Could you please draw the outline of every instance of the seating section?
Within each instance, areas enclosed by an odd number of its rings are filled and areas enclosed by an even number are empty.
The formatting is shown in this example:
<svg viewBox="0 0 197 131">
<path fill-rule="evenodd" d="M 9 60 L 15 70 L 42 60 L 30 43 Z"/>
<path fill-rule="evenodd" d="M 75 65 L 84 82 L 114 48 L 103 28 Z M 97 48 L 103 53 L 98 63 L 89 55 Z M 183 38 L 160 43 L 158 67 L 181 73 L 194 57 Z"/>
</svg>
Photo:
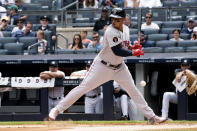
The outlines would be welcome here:
<svg viewBox="0 0 197 131">
<path fill-rule="evenodd" d="M 8 43 L 4 44 L 4 50 L 5 48 L 8 52 L 6 53 L 9 55 L 22 55 L 23 53 L 23 43 Z"/>
</svg>

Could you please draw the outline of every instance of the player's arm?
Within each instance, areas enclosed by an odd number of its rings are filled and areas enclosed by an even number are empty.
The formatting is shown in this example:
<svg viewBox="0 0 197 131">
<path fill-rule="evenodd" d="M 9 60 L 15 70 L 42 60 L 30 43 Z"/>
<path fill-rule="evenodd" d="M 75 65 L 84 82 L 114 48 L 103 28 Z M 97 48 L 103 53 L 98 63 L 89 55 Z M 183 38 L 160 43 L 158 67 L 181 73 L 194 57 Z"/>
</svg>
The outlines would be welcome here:
<svg viewBox="0 0 197 131">
<path fill-rule="evenodd" d="M 63 78 L 64 76 L 64 74 L 59 72 L 49 72 L 48 74 L 50 78 Z"/>
<path fill-rule="evenodd" d="M 49 73 L 43 72 L 40 73 L 40 78 L 46 80 L 46 79 L 50 79 L 51 77 L 47 74 Z"/>
<path fill-rule="evenodd" d="M 144 55 L 144 54 L 140 49 L 132 50 L 134 49 L 129 50 L 129 49 L 122 48 L 121 44 L 117 44 L 119 45 L 116 45 L 112 47 L 111 48 L 114 54 L 118 56 L 124 57 L 131 56 L 137 56 Z"/>
<path fill-rule="evenodd" d="M 177 73 L 175 78 L 177 82 L 180 82 L 182 77 L 184 74 L 183 70 L 182 72 Z"/>
</svg>

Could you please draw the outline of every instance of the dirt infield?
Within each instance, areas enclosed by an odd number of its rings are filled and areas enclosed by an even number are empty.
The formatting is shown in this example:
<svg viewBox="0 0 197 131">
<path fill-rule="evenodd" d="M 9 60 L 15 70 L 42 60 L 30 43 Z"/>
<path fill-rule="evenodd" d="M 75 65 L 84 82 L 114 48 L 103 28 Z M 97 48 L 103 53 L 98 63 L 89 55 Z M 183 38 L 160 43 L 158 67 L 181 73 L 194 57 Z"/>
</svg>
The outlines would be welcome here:
<svg viewBox="0 0 197 131">
<path fill-rule="evenodd" d="M 32 125 L 24 125 L 26 124 L 20 125 L 0 125 L 0 131 L 152 131 L 150 130 L 159 131 L 197 131 L 197 123 L 194 122 L 190 123 L 185 122 L 177 123 L 168 123 L 156 125 L 148 125 L 145 123 L 123 123 L 117 124 L 119 123 L 113 124 L 93 124 L 95 123 L 89 124 L 77 124 L 64 121 L 66 122 L 45 122 L 44 124 Z"/>
</svg>

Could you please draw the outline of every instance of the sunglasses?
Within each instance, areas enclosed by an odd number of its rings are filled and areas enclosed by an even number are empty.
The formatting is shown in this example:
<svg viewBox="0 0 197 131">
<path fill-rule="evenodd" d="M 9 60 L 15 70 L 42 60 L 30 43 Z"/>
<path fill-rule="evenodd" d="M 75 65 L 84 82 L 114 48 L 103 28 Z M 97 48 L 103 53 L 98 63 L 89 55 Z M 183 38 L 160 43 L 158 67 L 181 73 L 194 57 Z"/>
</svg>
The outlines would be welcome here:
<svg viewBox="0 0 197 131">
<path fill-rule="evenodd" d="M 75 40 L 79 40 L 79 38 L 74 38 Z"/>
<path fill-rule="evenodd" d="M 98 37 L 99 36 L 95 36 L 94 38 L 93 36 L 93 39 L 97 39 Z"/>
<path fill-rule="evenodd" d="M 153 17 L 145 17 L 147 20 L 149 18 L 150 19 Z"/>
</svg>

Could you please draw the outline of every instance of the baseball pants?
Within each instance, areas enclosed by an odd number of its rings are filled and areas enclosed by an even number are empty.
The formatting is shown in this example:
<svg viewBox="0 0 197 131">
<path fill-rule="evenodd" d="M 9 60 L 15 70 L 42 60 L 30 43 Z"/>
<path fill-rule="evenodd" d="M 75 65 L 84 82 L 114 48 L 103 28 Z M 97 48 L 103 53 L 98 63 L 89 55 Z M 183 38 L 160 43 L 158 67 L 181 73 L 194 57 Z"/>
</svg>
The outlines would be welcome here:
<svg viewBox="0 0 197 131">
<path fill-rule="evenodd" d="M 169 104 L 170 102 L 176 104 L 177 104 L 178 97 L 176 93 L 172 92 L 165 92 L 163 96 L 162 107 L 162 117 L 167 118 L 168 118 Z"/>
<path fill-rule="evenodd" d="M 125 63 L 123 62 L 120 68 L 115 70 L 101 63 L 101 60 L 98 56 L 94 61 L 90 68 L 89 72 L 86 75 L 84 79 L 81 84 L 70 91 L 64 99 L 60 101 L 60 102 L 56 107 L 59 112 L 61 112 L 67 109 L 68 108 L 76 101 L 82 96 L 91 90 L 96 88 L 104 83 L 108 82 L 110 80 L 115 80 L 128 94 L 135 103 L 138 108 L 144 115 L 147 119 L 149 119 L 153 117 L 155 115 L 152 109 L 149 107 L 144 98 L 135 85 L 132 77 Z"/>
<path fill-rule="evenodd" d="M 48 98 L 48 110 L 50 113 L 50 110 L 56 106 L 63 98 L 62 96 L 62 99 L 53 100 L 50 98 Z"/>
<path fill-rule="evenodd" d="M 85 113 L 101 113 L 99 114 L 103 113 L 103 100 L 101 95 L 98 96 L 94 98 L 85 97 Z"/>
</svg>

